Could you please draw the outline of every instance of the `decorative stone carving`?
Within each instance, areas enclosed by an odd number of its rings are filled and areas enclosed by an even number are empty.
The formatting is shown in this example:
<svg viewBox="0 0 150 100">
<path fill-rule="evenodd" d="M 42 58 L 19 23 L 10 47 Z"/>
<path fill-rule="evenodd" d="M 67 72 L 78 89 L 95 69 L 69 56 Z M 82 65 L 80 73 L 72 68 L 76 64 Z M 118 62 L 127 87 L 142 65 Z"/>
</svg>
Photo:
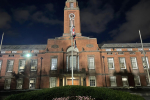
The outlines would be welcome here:
<svg viewBox="0 0 150 100">
<path fill-rule="evenodd" d="M 91 44 L 87 44 L 86 47 L 91 48 L 94 46 Z"/>
<path fill-rule="evenodd" d="M 57 45 L 52 45 L 51 48 L 59 48 L 59 46 Z"/>
</svg>

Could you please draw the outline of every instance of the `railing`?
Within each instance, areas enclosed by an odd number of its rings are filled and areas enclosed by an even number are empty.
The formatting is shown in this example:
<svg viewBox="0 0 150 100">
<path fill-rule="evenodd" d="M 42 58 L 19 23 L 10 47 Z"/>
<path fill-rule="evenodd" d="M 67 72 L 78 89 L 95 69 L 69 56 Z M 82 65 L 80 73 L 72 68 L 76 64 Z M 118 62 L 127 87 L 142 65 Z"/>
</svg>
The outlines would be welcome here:
<svg viewBox="0 0 150 100">
<path fill-rule="evenodd" d="M 71 74 L 72 73 L 72 69 L 60 69 L 60 74 Z M 85 68 L 81 68 L 83 69 L 75 69 L 74 68 L 73 73 L 77 74 L 78 73 L 86 73 L 86 72 Z"/>
</svg>

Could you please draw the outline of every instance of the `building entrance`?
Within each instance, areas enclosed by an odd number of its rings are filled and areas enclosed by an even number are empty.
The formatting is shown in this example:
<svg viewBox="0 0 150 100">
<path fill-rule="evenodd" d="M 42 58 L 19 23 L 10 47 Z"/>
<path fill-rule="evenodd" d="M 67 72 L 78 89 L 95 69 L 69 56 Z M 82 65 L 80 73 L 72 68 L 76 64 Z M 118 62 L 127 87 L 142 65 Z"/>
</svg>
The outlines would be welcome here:
<svg viewBox="0 0 150 100">
<path fill-rule="evenodd" d="M 79 85 L 79 79 L 74 79 L 73 81 L 73 85 Z M 67 85 L 72 85 L 72 79 L 67 79 Z"/>
</svg>

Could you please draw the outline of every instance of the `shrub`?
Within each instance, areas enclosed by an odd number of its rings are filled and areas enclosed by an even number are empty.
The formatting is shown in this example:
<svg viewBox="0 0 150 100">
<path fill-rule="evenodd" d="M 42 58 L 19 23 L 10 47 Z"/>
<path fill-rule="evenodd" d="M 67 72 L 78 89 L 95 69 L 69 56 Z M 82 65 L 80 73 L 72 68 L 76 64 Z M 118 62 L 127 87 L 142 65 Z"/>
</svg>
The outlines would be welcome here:
<svg viewBox="0 0 150 100">
<path fill-rule="evenodd" d="M 91 96 L 91 98 L 95 98 L 95 100 L 146 100 L 143 97 L 136 95 L 131 94 L 127 92 L 125 92 L 109 89 L 108 88 L 94 87 L 77 86 L 66 86 L 62 87 L 58 87 L 47 89 L 45 89 L 34 91 L 23 93 L 18 94 L 9 96 L 4 100 L 52 100 L 54 98 L 68 97 L 69 95 L 69 97 L 74 96 Z"/>
</svg>

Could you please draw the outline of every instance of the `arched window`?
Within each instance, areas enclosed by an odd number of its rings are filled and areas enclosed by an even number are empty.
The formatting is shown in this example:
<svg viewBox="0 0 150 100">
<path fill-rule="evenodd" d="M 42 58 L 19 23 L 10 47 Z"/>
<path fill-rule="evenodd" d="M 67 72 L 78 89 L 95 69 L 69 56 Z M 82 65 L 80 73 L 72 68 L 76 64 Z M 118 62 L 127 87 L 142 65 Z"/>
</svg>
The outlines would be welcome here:
<svg viewBox="0 0 150 100">
<path fill-rule="evenodd" d="M 68 70 L 72 70 L 72 56 L 71 51 L 73 51 L 73 70 L 79 70 L 79 53 L 78 55 L 79 50 L 78 49 L 73 47 L 69 47 L 67 50 L 67 67 L 66 65 L 67 69 Z"/>
</svg>

